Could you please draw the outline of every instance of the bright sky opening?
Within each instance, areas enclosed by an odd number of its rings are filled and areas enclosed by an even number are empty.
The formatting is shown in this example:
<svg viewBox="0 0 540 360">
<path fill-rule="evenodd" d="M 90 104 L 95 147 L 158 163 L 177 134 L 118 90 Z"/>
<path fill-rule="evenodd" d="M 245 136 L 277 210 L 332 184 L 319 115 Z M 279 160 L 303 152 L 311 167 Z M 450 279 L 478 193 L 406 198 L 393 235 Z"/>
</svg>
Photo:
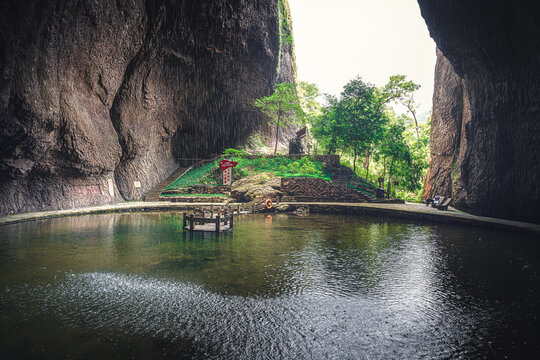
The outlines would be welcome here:
<svg viewBox="0 0 540 360">
<path fill-rule="evenodd" d="M 339 96 L 344 85 L 358 75 L 365 81 L 380 87 L 387 83 L 390 75 L 403 74 L 421 86 L 415 97 L 419 108 L 418 115 L 431 110 L 434 79 L 435 56 L 435 43 L 430 37 L 425 21 L 421 16 L 417 0 L 289 0 L 292 15 L 295 46 L 299 80 L 316 83 L 321 92 Z M 399 113 L 404 110 L 396 108 Z"/>
</svg>

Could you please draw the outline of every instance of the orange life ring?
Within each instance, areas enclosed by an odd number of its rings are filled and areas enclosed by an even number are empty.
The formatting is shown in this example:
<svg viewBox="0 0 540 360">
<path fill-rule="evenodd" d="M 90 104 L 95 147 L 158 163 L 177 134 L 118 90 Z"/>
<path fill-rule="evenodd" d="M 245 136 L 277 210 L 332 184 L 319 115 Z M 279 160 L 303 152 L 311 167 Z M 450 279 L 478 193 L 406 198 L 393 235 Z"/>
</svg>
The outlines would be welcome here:
<svg viewBox="0 0 540 360">
<path fill-rule="evenodd" d="M 270 200 L 272 199 L 266 199 L 265 201 L 265 205 L 266 209 L 271 209 L 273 205 L 272 201 Z"/>
</svg>

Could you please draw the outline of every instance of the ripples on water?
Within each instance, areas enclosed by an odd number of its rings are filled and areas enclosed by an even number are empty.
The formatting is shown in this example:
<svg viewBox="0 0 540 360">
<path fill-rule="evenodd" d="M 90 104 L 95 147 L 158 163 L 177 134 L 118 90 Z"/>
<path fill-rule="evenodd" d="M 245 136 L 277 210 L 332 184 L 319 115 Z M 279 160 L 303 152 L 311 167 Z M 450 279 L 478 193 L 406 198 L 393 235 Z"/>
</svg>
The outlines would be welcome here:
<svg viewBox="0 0 540 360">
<path fill-rule="evenodd" d="M 463 358 L 524 353 L 539 350 L 533 339 L 538 326 L 538 258 L 537 245 L 525 237 L 519 237 L 509 246 L 494 233 L 470 229 L 382 222 L 370 219 L 323 216 L 300 218 L 255 216 L 240 218 L 234 234 L 218 237 L 184 237 L 178 230 L 179 218 L 174 215 L 131 214 L 108 217 L 86 217 L 93 225 L 81 230 L 82 218 L 67 225 L 58 219 L 55 226 L 45 223 L 9 229 L 11 241 L 0 248 L 2 261 L 1 326 L 5 356 L 38 355 L 50 358 L 72 356 L 92 357 L 100 349 L 111 357 L 179 357 L 247 359 L 268 358 L 348 359 L 369 358 Z M 32 236 L 27 239 L 15 236 L 22 229 Z M 507 273 L 503 279 L 496 277 L 502 272 Z"/>
</svg>

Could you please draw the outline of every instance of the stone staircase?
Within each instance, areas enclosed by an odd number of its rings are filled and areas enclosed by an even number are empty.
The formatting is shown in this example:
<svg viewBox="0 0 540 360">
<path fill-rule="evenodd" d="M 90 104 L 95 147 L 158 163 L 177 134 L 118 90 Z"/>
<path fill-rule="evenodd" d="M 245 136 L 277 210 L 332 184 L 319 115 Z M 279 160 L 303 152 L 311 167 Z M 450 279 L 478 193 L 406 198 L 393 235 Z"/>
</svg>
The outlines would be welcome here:
<svg viewBox="0 0 540 360">
<path fill-rule="evenodd" d="M 359 196 L 367 202 L 380 202 L 380 200 L 376 198 L 376 187 L 361 178 L 355 177 L 353 175 L 353 171 L 349 168 L 340 164 L 338 167 L 333 168 L 329 169 L 332 174 L 333 172 L 332 183 L 338 185 L 348 186 L 357 192 Z"/>
<path fill-rule="evenodd" d="M 376 188 L 371 184 L 361 178 L 355 177 L 351 177 L 348 181 L 348 185 L 358 192 L 369 202 L 379 202 L 380 200 L 376 198 Z"/>
<path fill-rule="evenodd" d="M 351 178 L 353 173 L 352 170 L 347 167 L 343 166 L 338 167 L 330 169 L 333 174 L 332 181 L 333 184 L 338 185 L 347 185 L 350 178 Z"/>
<path fill-rule="evenodd" d="M 190 167 L 180 167 L 167 178 L 158 184 L 151 190 L 147 194 L 144 199 L 145 202 L 155 202 L 159 201 L 159 197 L 163 190 L 167 186 L 175 180 L 192 168 Z"/>
</svg>

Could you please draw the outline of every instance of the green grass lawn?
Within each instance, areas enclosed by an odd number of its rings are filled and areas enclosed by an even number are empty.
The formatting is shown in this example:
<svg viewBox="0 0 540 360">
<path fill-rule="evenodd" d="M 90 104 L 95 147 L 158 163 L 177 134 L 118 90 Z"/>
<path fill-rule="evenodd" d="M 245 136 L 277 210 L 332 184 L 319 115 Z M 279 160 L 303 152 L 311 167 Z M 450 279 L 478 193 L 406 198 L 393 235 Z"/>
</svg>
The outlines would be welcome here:
<svg viewBox="0 0 540 360">
<path fill-rule="evenodd" d="M 238 161 L 238 164 L 235 169 L 236 173 L 239 177 L 243 177 L 251 175 L 255 175 L 261 173 L 268 172 L 280 177 L 312 177 L 321 178 L 326 180 L 330 180 L 330 174 L 326 173 L 322 162 L 318 161 L 312 161 L 307 157 L 303 157 L 299 159 L 293 159 L 286 157 L 280 157 L 268 158 L 264 157 L 253 159 L 239 158 L 233 157 L 233 161 Z"/>
<path fill-rule="evenodd" d="M 191 186 L 201 184 L 206 184 L 203 179 L 205 178 L 218 168 L 218 161 L 213 161 L 191 170 L 185 174 L 168 185 L 164 190 L 170 190 L 190 187 Z M 214 185 L 219 185 L 217 184 L 211 184 Z"/>
</svg>

